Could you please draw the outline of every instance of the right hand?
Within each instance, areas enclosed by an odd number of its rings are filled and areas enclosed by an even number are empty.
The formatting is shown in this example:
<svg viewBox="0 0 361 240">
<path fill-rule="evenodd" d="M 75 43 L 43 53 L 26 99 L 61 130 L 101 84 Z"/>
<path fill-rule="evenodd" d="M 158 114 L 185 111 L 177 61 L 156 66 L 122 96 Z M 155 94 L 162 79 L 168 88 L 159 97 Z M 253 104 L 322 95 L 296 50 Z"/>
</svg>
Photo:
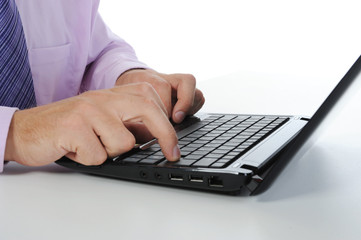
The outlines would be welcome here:
<svg viewBox="0 0 361 240">
<path fill-rule="evenodd" d="M 171 161 L 177 161 L 180 157 L 177 137 L 174 129 L 168 119 L 166 110 L 160 98 L 151 85 L 147 83 L 138 84 L 131 84 L 104 90 L 90 91 L 74 97 L 50 104 L 30 109 L 15 112 L 9 130 L 5 152 L 5 160 L 14 161 L 24 165 L 35 166 L 44 165 L 55 161 L 64 156 L 84 165 L 98 165 L 103 163 L 107 157 L 114 157 L 130 150 L 134 147 L 136 141 L 134 135 L 128 130 L 127 126 L 144 126 L 149 133 L 157 139 L 166 158 Z"/>
</svg>

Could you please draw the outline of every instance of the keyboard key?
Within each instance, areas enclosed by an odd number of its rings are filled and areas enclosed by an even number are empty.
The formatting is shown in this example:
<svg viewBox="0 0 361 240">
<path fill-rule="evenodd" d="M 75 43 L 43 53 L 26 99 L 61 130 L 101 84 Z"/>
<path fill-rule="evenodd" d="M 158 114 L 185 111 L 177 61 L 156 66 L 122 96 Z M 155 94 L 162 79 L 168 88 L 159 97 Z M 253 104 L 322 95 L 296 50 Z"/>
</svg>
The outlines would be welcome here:
<svg viewBox="0 0 361 240">
<path fill-rule="evenodd" d="M 165 157 L 162 155 L 150 155 L 152 156 L 148 156 L 144 159 L 160 160 L 164 159 Z"/>
<path fill-rule="evenodd" d="M 216 159 L 212 158 L 205 158 L 207 157 L 203 158 L 200 160 L 194 163 L 192 166 L 199 167 L 208 167 L 216 161 Z"/>
<path fill-rule="evenodd" d="M 128 158 L 124 158 L 122 161 L 122 162 L 129 163 L 136 163 L 140 161 L 140 159 L 138 158 L 130 157 L 126 157 Z"/>
<path fill-rule="evenodd" d="M 205 151 L 209 153 L 210 152 L 214 150 L 215 149 L 217 148 L 213 147 L 205 145 L 206 146 L 200 147 L 202 148 L 197 149 L 197 153 L 199 151 Z"/>
<path fill-rule="evenodd" d="M 234 149 L 234 147 L 230 147 L 225 145 L 223 145 L 219 147 L 218 150 L 227 150 L 228 153 L 229 151 Z"/>
<path fill-rule="evenodd" d="M 145 164 L 156 164 L 161 161 L 159 160 L 161 159 L 144 159 L 142 160 L 138 163 Z"/>
<path fill-rule="evenodd" d="M 159 151 L 155 153 L 154 152 L 153 156 L 164 156 L 162 152 L 160 151 Z"/>
<path fill-rule="evenodd" d="M 198 138 L 195 138 L 191 137 L 193 138 L 189 137 L 185 137 L 180 140 L 182 140 L 188 142 L 188 143 L 193 141 L 197 139 Z"/>
<path fill-rule="evenodd" d="M 192 145 L 188 145 L 183 147 L 182 146 L 181 151 L 187 151 L 191 152 L 195 151 L 198 147 L 193 147 Z"/>
<path fill-rule="evenodd" d="M 206 135 L 198 139 L 201 140 L 207 141 L 211 141 L 216 137 L 211 137 Z"/>
<path fill-rule="evenodd" d="M 239 145 L 241 143 L 237 142 L 227 142 L 223 145 L 229 147 L 235 147 Z"/>
<path fill-rule="evenodd" d="M 223 159 L 223 156 L 222 159 L 217 160 L 216 163 L 227 163 L 231 160 L 229 159 Z"/>
<path fill-rule="evenodd" d="M 181 151 L 181 155 L 184 156 L 188 155 L 192 153 L 192 151 L 182 150 Z"/>
<path fill-rule="evenodd" d="M 244 151 L 244 148 L 243 150 L 241 149 L 236 149 L 234 150 L 233 150 L 227 154 L 227 156 L 223 156 L 222 158 L 228 157 L 228 156 L 234 158 L 234 157 L 238 155 Z"/>
<path fill-rule="evenodd" d="M 199 155 L 203 156 L 210 153 L 212 151 L 202 150 L 197 150 L 192 153 L 194 155 Z"/>
<path fill-rule="evenodd" d="M 216 134 L 217 134 L 217 136 L 222 134 L 226 132 L 227 131 L 216 129 L 218 130 L 214 130 L 209 133 Z"/>
<path fill-rule="evenodd" d="M 205 156 L 208 158 L 214 158 L 216 160 L 222 157 L 224 154 L 212 153 L 209 154 Z"/>
<path fill-rule="evenodd" d="M 194 132 L 192 133 L 186 137 L 194 138 L 198 138 L 204 135 L 203 133 L 198 132 Z"/>
<path fill-rule="evenodd" d="M 201 159 L 204 155 L 191 154 L 185 157 L 183 158 L 186 160 L 197 160 Z"/>
<path fill-rule="evenodd" d="M 210 141 L 201 140 L 197 140 L 193 142 L 197 144 L 202 144 L 203 145 L 208 143 Z"/>
<path fill-rule="evenodd" d="M 196 160 L 191 160 L 182 158 L 178 161 L 173 163 L 170 163 L 171 165 L 176 166 L 187 166 L 187 167 L 192 165 Z"/>
<path fill-rule="evenodd" d="M 223 155 L 229 152 L 230 151 L 226 150 L 217 149 L 211 152 L 214 154 L 222 154 Z"/>
<path fill-rule="evenodd" d="M 234 156 L 232 156 L 228 154 L 224 156 L 218 161 L 222 160 L 221 161 L 225 160 L 223 161 L 229 161 L 234 159 Z"/>
<path fill-rule="evenodd" d="M 225 166 L 227 164 L 225 163 L 221 163 L 217 162 L 211 165 L 212 169 L 213 167 L 216 168 L 220 168 Z"/>
<path fill-rule="evenodd" d="M 130 157 L 134 158 L 138 158 L 139 160 L 144 158 L 148 156 L 147 155 L 134 154 L 130 156 Z"/>
<path fill-rule="evenodd" d="M 149 151 L 139 150 L 141 151 L 137 152 L 137 155 L 142 155 L 147 156 L 153 154 L 153 152 Z"/>
<path fill-rule="evenodd" d="M 198 148 L 203 146 L 204 144 L 191 143 L 189 146 L 191 146 L 193 148 Z"/>
</svg>

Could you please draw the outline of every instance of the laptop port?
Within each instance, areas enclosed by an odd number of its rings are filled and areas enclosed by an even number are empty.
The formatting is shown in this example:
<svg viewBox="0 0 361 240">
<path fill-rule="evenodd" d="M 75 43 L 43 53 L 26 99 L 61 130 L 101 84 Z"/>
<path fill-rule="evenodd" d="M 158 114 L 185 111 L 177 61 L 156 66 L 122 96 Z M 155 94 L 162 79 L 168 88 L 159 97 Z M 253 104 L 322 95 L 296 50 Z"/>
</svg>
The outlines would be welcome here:
<svg viewBox="0 0 361 240">
<path fill-rule="evenodd" d="M 211 187 L 215 187 L 220 188 L 224 187 L 223 185 L 223 181 L 220 177 L 216 176 L 211 176 L 209 179 L 209 186 Z"/>
<path fill-rule="evenodd" d="M 173 181 L 183 181 L 184 179 L 183 180 L 183 175 L 177 174 L 171 174 L 173 173 L 169 174 L 169 179 Z"/>
<path fill-rule="evenodd" d="M 203 183 L 204 181 L 202 176 L 192 175 L 191 176 L 190 174 L 189 179 L 190 182 Z"/>
<path fill-rule="evenodd" d="M 140 174 L 141 178 L 147 178 L 148 176 L 147 172 L 141 171 L 140 170 L 139 176 Z"/>
<path fill-rule="evenodd" d="M 155 173 L 154 175 L 156 179 L 161 180 L 162 179 L 162 175 L 159 173 Z"/>
</svg>

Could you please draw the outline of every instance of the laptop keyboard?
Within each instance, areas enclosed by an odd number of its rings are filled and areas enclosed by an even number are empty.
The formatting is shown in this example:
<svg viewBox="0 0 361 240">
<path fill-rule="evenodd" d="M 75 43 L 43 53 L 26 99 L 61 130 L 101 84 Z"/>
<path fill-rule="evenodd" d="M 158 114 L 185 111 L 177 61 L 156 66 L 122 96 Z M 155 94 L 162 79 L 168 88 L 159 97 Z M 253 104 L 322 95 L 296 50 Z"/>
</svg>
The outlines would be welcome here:
<svg viewBox="0 0 361 240">
<path fill-rule="evenodd" d="M 196 129 L 178 140 L 181 151 L 181 159 L 173 163 L 167 161 L 162 154 L 159 144 L 155 144 L 144 150 L 134 149 L 128 153 L 113 159 L 113 161 L 123 164 L 149 164 L 173 166 L 186 167 L 221 168 L 226 167 L 245 153 L 251 148 L 269 135 L 290 119 L 286 117 L 267 116 L 224 115 L 220 115 L 212 115 L 196 124 Z"/>
</svg>

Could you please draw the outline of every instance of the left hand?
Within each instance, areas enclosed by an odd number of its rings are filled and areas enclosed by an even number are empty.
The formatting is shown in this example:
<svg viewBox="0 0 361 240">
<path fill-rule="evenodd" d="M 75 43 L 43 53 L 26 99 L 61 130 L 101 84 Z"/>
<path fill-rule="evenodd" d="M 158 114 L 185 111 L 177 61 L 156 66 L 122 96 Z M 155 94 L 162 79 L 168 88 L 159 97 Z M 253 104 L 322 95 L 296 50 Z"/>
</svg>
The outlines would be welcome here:
<svg viewBox="0 0 361 240">
<path fill-rule="evenodd" d="M 151 84 L 160 97 L 167 111 L 169 117 L 176 123 L 182 122 L 186 116 L 195 114 L 203 105 L 205 101 L 204 97 L 201 91 L 196 88 L 196 80 L 194 76 L 190 74 L 162 74 L 150 69 L 133 69 L 125 72 L 118 78 L 115 85 L 122 85 L 132 83 L 147 82 Z"/>
</svg>

